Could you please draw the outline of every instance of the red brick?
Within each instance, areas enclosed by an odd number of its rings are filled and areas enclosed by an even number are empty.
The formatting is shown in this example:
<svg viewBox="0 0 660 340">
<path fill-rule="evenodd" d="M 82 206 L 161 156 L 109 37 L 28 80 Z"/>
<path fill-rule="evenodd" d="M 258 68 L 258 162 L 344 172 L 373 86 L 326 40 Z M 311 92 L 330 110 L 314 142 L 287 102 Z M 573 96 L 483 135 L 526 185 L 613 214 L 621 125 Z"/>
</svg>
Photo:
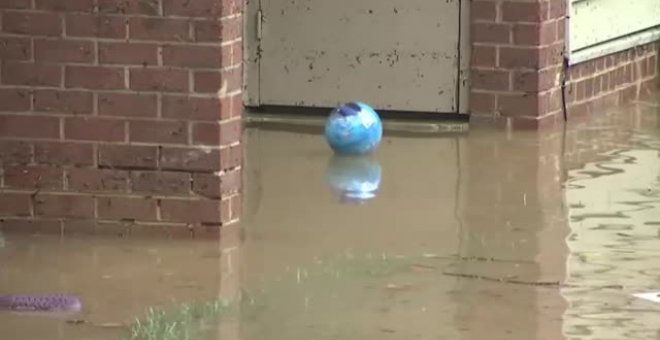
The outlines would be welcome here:
<svg viewBox="0 0 660 340">
<path fill-rule="evenodd" d="M 156 200 L 148 198 L 111 197 L 99 197 L 97 201 L 98 209 L 98 217 L 104 219 L 129 220 L 140 220 L 145 221 L 152 220 L 156 220 L 156 214 L 157 204 Z"/>
<path fill-rule="evenodd" d="M 213 122 L 211 123 L 195 123 L 192 127 L 193 140 L 193 144 L 197 145 L 220 146 L 220 124 Z"/>
<path fill-rule="evenodd" d="M 29 219 L 30 220 L 10 219 L 5 219 L 0 222 L 2 230 L 9 233 L 32 234 L 37 234 L 60 235 L 62 234 L 61 222 L 57 220 Z"/>
<path fill-rule="evenodd" d="M 566 23 L 569 21 L 565 20 L 560 20 L 556 22 L 557 28 L 557 32 L 556 34 L 557 40 L 561 40 L 565 39 L 566 35 Z"/>
<path fill-rule="evenodd" d="M 600 76 L 594 77 L 594 95 L 597 95 L 601 93 L 602 91 L 602 87 L 603 77 L 602 75 Z"/>
<path fill-rule="evenodd" d="M 560 84 L 555 82 L 559 79 L 559 75 L 561 71 L 561 68 L 549 68 L 537 71 L 518 71 L 513 74 L 513 89 L 519 91 L 544 91 Z"/>
<path fill-rule="evenodd" d="M 190 225 L 192 232 L 192 238 L 196 240 L 219 240 L 226 226 L 222 225 L 215 223 L 217 224 L 194 224 Z"/>
<path fill-rule="evenodd" d="M 243 100 L 242 101 L 242 96 L 241 94 L 237 94 L 233 96 L 229 98 L 228 98 L 231 105 L 231 118 L 236 117 L 242 117 L 244 109 Z M 221 111 L 222 117 L 223 120 L 227 118 L 230 118 L 225 116 L 225 107 L 223 106 Z M 223 103 L 227 102 L 226 99 Z"/>
<path fill-rule="evenodd" d="M 549 3 L 549 15 L 548 19 L 554 19 L 563 18 L 567 16 L 566 5 L 566 1 L 562 1 L 552 0 Z"/>
<path fill-rule="evenodd" d="M 117 145 L 99 145 L 99 166 L 109 168 L 149 169 L 153 169 L 157 167 L 157 147 L 153 146 L 118 145 Z"/>
<path fill-rule="evenodd" d="M 237 41 L 223 47 L 223 67 L 226 67 L 240 65 L 243 63 L 243 48 L 242 41 Z M 231 58 L 226 58 L 225 55 L 226 51 L 229 47 Z"/>
<path fill-rule="evenodd" d="M 231 197 L 226 199 L 221 200 L 221 215 L 225 223 L 232 220 L 232 216 L 233 210 L 231 205 L 232 201 Z"/>
<path fill-rule="evenodd" d="M 236 145 L 229 148 L 226 148 L 221 151 L 221 170 L 225 170 L 232 169 L 241 165 L 242 161 L 243 152 L 242 145 Z"/>
<path fill-rule="evenodd" d="M 134 14 L 153 15 L 157 15 L 159 11 L 159 0 L 143 0 L 139 1 L 129 0 L 98 0 L 98 9 L 100 13 L 117 14 Z"/>
<path fill-rule="evenodd" d="M 576 66 L 580 68 L 580 76 L 583 77 L 591 76 L 595 71 L 595 65 L 594 63 L 587 62 Z"/>
<path fill-rule="evenodd" d="M 222 48 L 220 47 L 188 45 L 173 45 L 168 46 L 164 46 L 162 52 L 163 64 L 169 66 L 174 66 L 196 68 L 217 68 L 222 66 L 222 62 L 221 58 Z"/>
<path fill-rule="evenodd" d="M 60 134 L 59 123 L 59 118 L 51 117 L 34 116 L 4 115 L 0 115 L 0 137 L 12 137 L 33 138 L 58 139 Z"/>
<path fill-rule="evenodd" d="M 189 34 L 189 25 L 188 21 L 183 19 L 163 18 L 155 18 L 133 17 L 128 20 L 131 39 L 146 40 L 169 41 L 190 41 Z"/>
<path fill-rule="evenodd" d="M 124 17 L 114 16 L 110 16 L 91 14 L 73 14 L 66 16 L 66 32 L 67 36 L 78 37 L 90 37 L 107 38 L 122 39 L 126 37 L 126 23 Z"/>
<path fill-rule="evenodd" d="M 241 0 L 222 0 L 222 17 L 241 13 L 243 9 L 243 1 Z"/>
<path fill-rule="evenodd" d="M 35 197 L 35 216 L 66 218 L 77 218 L 94 217 L 94 198 L 90 196 L 68 195 L 54 195 L 40 194 Z"/>
<path fill-rule="evenodd" d="M 26 111 L 30 110 L 30 96 L 29 92 L 25 90 L 15 89 L 0 89 L 0 111 L 10 111 L 15 112 Z"/>
<path fill-rule="evenodd" d="M 221 102 L 227 103 L 227 101 L 216 98 L 208 98 L 184 96 L 163 96 L 162 101 L 162 116 L 166 118 L 170 118 L 196 120 L 216 121 L 221 119 Z"/>
<path fill-rule="evenodd" d="M 112 141 L 119 142 L 125 140 L 125 125 L 123 120 L 82 117 L 80 118 L 66 118 L 64 126 L 64 138 L 74 140 L 105 141 Z"/>
<path fill-rule="evenodd" d="M 79 12 L 90 12 L 94 11 L 95 7 L 93 0 L 68 0 L 64 1 L 58 0 L 35 0 L 35 5 L 37 9 L 43 10 L 56 11 Z"/>
<path fill-rule="evenodd" d="M 195 223 L 221 223 L 223 220 L 223 216 L 221 216 L 221 205 L 219 200 L 206 200 L 202 199 L 198 200 L 185 200 L 163 199 L 161 202 L 161 220 L 165 221 Z"/>
<path fill-rule="evenodd" d="M 195 41 L 202 42 L 220 42 L 234 40 L 241 37 L 242 31 L 242 17 L 236 17 L 229 19 L 220 21 L 218 20 L 212 20 L 194 21 Z"/>
<path fill-rule="evenodd" d="M 192 181 L 193 188 L 192 189 L 195 194 L 205 197 L 210 198 L 221 198 L 223 194 L 221 189 L 222 177 L 214 174 L 193 174 Z"/>
<path fill-rule="evenodd" d="M 116 64 L 139 65 L 147 66 L 148 65 L 155 65 L 158 63 L 157 56 L 157 46 L 150 44 L 128 43 L 101 43 L 99 45 L 99 62 L 103 64 Z"/>
<path fill-rule="evenodd" d="M 192 1 L 182 0 L 170 0 L 163 3 L 163 14 L 168 16 L 173 15 L 179 16 L 200 17 L 219 17 L 223 16 L 223 1 L 205 0 Z"/>
<path fill-rule="evenodd" d="M 62 76 L 62 71 L 60 65 L 18 62 L 4 62 L 2 65 L 2 83 L 12 85 L 39 86 L 51 86 L 60 87 Z"/>
<path fill-rule="evenodd" d="M 65 72 L 65 86 L 69 88 L 102 89 L 125 89 L 124 71 L 122 68 L 118 68 L 94 66 L 67 66 Z"/>
<path fill-rule="evenodd" d="M 239 67 L 219 72 L 209 71 L 199 71 L 194 73 L 194 91 L 200 93 L 217 93 L 222 87 L 224 82 L 226 82 L 226 92 L 231 92 L 239 90 L 242 88 L 242 68 Z"/>
<path fill-rule="evenodd" d="M 34 148 L 35 158 L 35 162 L 39 164 L 66 166 L 90 166 L 94 164 L 93 148 L 91 144 L 72 143 L 52 142 L 40 142 L 35 144 Z"/>
<path fill-rule="evenodd" d="M 543 68 L 543 67 L 555 65 L 559 65 L 563 64 L 564 49 L 565 49 L 564 43 L 561 41 L 550 45 L 542 46 L 539 50 L 539 66 Z"/>
<path fill-rule="evenodd" d="M 98 107 L 99 115 L 112 116 L 141 117 L 157 117 L 157 95 L 134 93 L 127 94 L 121 93 L 102 93 L 98 95 Z"/>
<path fill-rule="evenodd" d="M 26 142 L 20 141 L 16 141 L 0 140 L 0 164 L 8 165 L 11 164 L 13 165 L 18 164 L 24 165 L 30 163 L 32 159 L 32 150 L 31 145 Z"/>
<path fill-rule="evenodd" d="M 0 60 L 6 61 L 9 60 L 28 60 L 32 57 L 32 52 L 30 39 L 18 37 L 0 37 Z"/>
<path fill-rule="evenodd" d="M 21 216 L 31 216 L 31 208 L 30 210 L 31 201 L 30 194 L 16 193 L 0 192 L 0 216 L 4 217 L 7 216 L 12 216 L 16 217 Z"/>
<path fill-rule="evenodd" d="M 188 195 L 190 192 L 191 183 L 190 174 L 182 172 L 145 171 L 135 171 L 131 173 L 131 187 L 133 192 L 152 194 L 169 195 Z"/>
<path fill-rule="evenodd" d="M 66 171 L 68 190 L 79 192 L 127 192 L 128 184 L 128 172 L 120 170 L 112 170 L 89 168 L 71 168 Z"/>
<path fill-rule="evenodd" d="M 73 235 L 87 235 L 104 236 L 127 237 L 130 233 L 130 223 L 120 222 L 102 222 L 92 219 L 69 219 L 62 221 L 63 225 L 63 234 L 65 237 Z"/>
<path fill-rule="evenodd" d="M 515 24 L 513 30 L 513 42 L 518 45 L 542 45 L 549 44 L 556 41 L 556 22 L 547 22 L 540 24 Z"/>
<path fill-rule="evenodd" d="M 218 171 L 220 166 L 220 152 L 216 149 L 186 148 L 163 147 L 161 151 L 160 166 L 161 169 L 170 170 L 179 170 L 195 172 L 209 172 Z"/>
<path fill-rule="evenodd" d="M 540 22 L 548 19 L 548 14 L 549 6 L 548 2 L 521 2 L 503 2 L 502 7 L 502 16 L 504 21 L 515 22 Z"/>
<path fill-rule="evenodd" d="M 34 110 L 38 112 L 53 112 L 69 114 L 91 114 L 93 111 L 93 97 L 91 92 L 70 91 L 48 90 L 36 90 L 34 93 Z"/>
<path fill-rule="evenodd" d="M 31 6 L 31 1 L 29 0 L 5 0 L 1 2 L 0 3 L 0 9 L 29 9 Z"/>
<path fill-rule="evenodd" d="M 10 33 L 31 35 L 40 36 L 60 36 L 62 32 L 61 20 L 58 14 L 54 13 L 26 12 L 5 12 L 2 19 L 2 27 L 4 32 Z"/>
<path fill-rule="evenodd" d="M 598 58 L 592 61 L 595 65 L 595 68 L 596 72 L 602 71 L 604 67 L 605 62 L 605 58 L 601 58 L 603 57 L 599 58 Z"/>
<path fill-rule="evenodd" d="M 473 89 L 482 90 L 493 90 L 504 91 L 509 90 L 510 86 L 510 80 L 509 82 L 510 75 L 510 71 L 490 70 L 482 70 L 473 68 L 471 71 L 471 80 Z"/>
<path fill-rule="evenodd" d="M 490 114 L 495 112 L 495 95 L 490 93 L 470 92 L 470 105 L 472 113 L 488 113 Z"/>
<path fill-rule="evenodd" d="M 498 3 L 491 1 L 472 1 L 470 6 L 471 20 L 478 20 L 495 21 L 497 12 L 497 8 Z"/>
<path fill-rule="evenodd" d="M 574 81 L 573 85 L 575 89 L 576 97 L 576 101 L 580 101 L 584 99 L 585 97 L 586 92 L 585 81 Z"/>
<path fill-rule="evenodd" d="M 242 195 L 235 195 L 230 198 L 230 207 L 229 205 L 230 211 L 231 220 L 240 218 L 242 211 L 243 206 Z"/>
<path fill-rule="evenodd" d="M 535 48 L 513 47 L 500 47 L 499 65 L 500 67 L 509 68 L 527 68 L 534 69 L 541 66 L 539 60 L 539 50 Z"/>
<path fill-rule="evenodd" d="M 547 112 L 547 99 L 544 94 L 518 94 L 500 95 L 498 98 L 498 111 L 506 116 L 541 116 Z"/>
<path fill-rule="evenodd" d="M 548 97 L 548 112 L 556 112 L 562 110 L 562 91 L 561 87 L 556 87 L 555 89 L 551 91 Z"/>
<path fill-rule="evenodd" d="M 473 42 L 480 43 L 510 43 L 511 29 L 511 24 L 495 23 L 472 23 L 471 31 Z"/>
<path fill-rule="evenodd" d="M 61 168 L 55 167 L 31 166 L 10 166 L 4 168 L 5 175 L 4 182 L 6 187 L 21 189 L 46 189 L 57 190 L 63 188 L 63 172 Z"/>
<path fill-rule="evenodd" d="M 143 68 L 137 69 L 135 68 L 130 70 L 130 88 L 134 90 L 143 91 L 181 92 L 185 92 L 189 91 L 189 86 L 188 71 L 186 70 L 159 68 Z"/>
<path fill-rule="evenodd" d="M 240 169 L 236 170 L 230 171 L 224 173 L 221 177 L 221 193 L 224 195 L 232 194 L 240 192 L 242 184 L 242 173 Z"/>
<path fill-rule="evenodd" d="M 200 196 L 211 198 L 220 198 L 227 195 L 238 192 L 241 186 L 242 179 L 240 170 L 233 170 L 235 171 L 230 171 L 218 176 L 214 174 L 193 174 L 193 191 Z"/>
<path fill-rule="evenodd" d="M 594 93 L 594 87 L 593 80 L 592 78 L 588 78 L 583 81 L 585 85 L 585 98 L 588 98 L 586 99 L 593 97 Z"/>
<path fill-rule="evenodd" d="M 203 93 L 216 93 L 221 89 L 223 79 L 222 72 L 206 71 L 195 71 L 193 77 L 194 75 L 194 92 Z"/>
<path fill-rule="evenodd" d="M 497 48 L 493 46 L 482 46 L 476 45 L 472 47 L 471 60 L 471 65 L 474 66 L 491 67 L 495 67 L 497 62 Z"/>
<path fill-rule="evenodd" d="M 129 125 L 129 142 L 136 142 L 162 143 L 175 144 L 187 144 L 188 138 L 188 127 L 186 122 L 176 121 L 178 122 L 164 121 L 131 121 Z"/>
<path fill-rule="evenodd" d="M 221 123 L 220 128 L 220 144 L 223 146 L 232 144 L 236 142 L 240 141 L 243 126 L 242 125 L 242 120 L 238 119 L 233 120 Z"/>
</svg>

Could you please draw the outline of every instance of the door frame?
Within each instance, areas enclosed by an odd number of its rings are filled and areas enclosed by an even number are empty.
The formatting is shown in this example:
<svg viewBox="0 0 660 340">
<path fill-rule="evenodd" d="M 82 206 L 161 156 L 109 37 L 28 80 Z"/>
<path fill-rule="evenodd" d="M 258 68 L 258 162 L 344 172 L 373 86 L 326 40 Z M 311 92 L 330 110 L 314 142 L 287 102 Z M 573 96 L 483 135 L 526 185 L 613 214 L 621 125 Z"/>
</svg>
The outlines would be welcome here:
<svg viewBox="0 0 660 340">
<path fill-rule="evenodd" d="M 265 19 L 261 14 L 261 8 L 262 0 L 246 0 L 244 27 L 244 61 L 245 69 L 244 73 L 243 100 L 245 106 L 251 108 L 258 108 L 263 106 L 260 99 L 260 90 L 261 30 Z M 449 115 L 468 116 L 470 109 L 469 105 L 471 44 L 470 39 L 470 0 L 447 0 L 451 2 L 458 1 L 459 7 L 458 47 L 456 47 L 458 52 L 458 73 L 456 87 L 456 112 L 444 112 L 440 113 L 424 112 L 423 115 L 430 117 L 436 115 L 445 116 Z M 378 110 L 382 112 L 387 112 L 387 110 Z"/>
</svg>

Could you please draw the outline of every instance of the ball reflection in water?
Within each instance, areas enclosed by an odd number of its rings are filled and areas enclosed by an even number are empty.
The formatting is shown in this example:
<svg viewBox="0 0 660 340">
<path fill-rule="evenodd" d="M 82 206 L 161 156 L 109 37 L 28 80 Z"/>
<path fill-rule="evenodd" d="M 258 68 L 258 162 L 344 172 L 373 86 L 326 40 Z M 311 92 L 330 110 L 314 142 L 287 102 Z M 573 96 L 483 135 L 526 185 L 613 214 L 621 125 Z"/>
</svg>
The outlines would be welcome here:
<svg viewBox="0 0 660 340">
<path fill-rule="evenodd" d="M 361 204 L 376 197 L 381 182 L 382 170 L 380 164 L 375 158 L 366 156 L 354 156 L 334 155 L 329 162 L 326 171 L 326 179 L 331 188 L 339 197 L 341 203 L 346 203 Z"/>
</svg>

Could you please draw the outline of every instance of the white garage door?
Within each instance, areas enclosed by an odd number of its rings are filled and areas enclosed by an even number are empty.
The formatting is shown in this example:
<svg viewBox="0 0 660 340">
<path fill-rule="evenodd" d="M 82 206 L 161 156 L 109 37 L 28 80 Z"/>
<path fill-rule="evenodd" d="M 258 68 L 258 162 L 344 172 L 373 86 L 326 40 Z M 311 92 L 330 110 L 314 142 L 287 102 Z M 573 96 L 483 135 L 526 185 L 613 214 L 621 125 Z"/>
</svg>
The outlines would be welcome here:
<svg viewBox="0 0 660 340">
<path fill-rule="evenodd" d="M 571 63 L 576 63 L 627 49 L 637 45 L 645 44 L 660 39 L 660 0 L 571 0 L 569 30 L 570 34 L 569 45 L 571 54 L 569 59 Z"/>
</svg>

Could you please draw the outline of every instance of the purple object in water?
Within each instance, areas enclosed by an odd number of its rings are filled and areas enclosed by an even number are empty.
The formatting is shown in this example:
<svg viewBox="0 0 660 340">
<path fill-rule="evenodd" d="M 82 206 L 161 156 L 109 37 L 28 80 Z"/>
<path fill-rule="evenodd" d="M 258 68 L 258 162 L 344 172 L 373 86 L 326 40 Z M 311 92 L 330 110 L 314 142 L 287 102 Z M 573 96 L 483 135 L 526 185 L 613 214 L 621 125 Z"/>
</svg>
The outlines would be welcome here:
<svg viewBox="0 0 660 340">
<path fill-rule="evenodd" d="M 1 309 L 16 311 L 65 311 L 69 312 L 74 311 L 80 311 L 82 306 L 81 302 L 77 297 L 68 295 L 0 295 L 0 311 Z"/>
</svg>

